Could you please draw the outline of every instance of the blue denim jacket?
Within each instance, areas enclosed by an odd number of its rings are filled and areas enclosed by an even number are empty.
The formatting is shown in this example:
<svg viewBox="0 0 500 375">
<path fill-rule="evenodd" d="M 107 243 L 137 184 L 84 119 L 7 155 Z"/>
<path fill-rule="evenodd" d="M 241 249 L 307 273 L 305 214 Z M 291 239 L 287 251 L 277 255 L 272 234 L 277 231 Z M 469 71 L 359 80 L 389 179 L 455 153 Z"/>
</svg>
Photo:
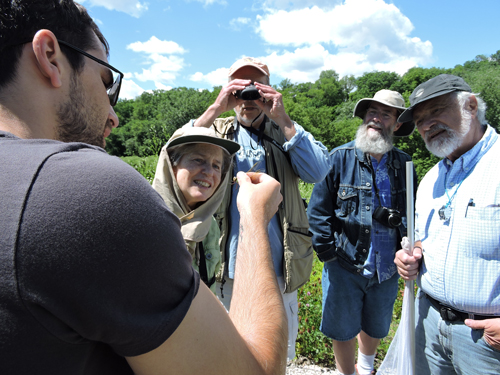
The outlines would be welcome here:
<svg viewBox="0 0 500 375">
<path fill-rule="evenodd" d="M 366 261 L 371 241 L 372 219 L 373 206 L 372 201 L 372 168 L 369 160 L 364 153 L 355 147 L 353 141 L 331 151 L 330 156 L 332 168 L 326 178 L 321 182 L 316 184 L 313 190 L 308 209 L 308 217 L 310 225 L 310 230 L 313 234 L 313 246 L 320 260 L 326 262 L 336 259 L 347 269 L 353 272 L 362 272 L 363 266 Z M 388 153 L 387 164 L 391 186 L 392 200 L 392 207 L 400 211 L 404 222 L 398 228 L 398 243 L 400 238 L 406 235 L 406 162 L 411 160 L 410 155 L 394 148 Z M 416 192 L 416 174 L 414 170 L 415 190 Z M 399 244 L 395 244 L 394 252 L 399 248 Z"/>
</svg>

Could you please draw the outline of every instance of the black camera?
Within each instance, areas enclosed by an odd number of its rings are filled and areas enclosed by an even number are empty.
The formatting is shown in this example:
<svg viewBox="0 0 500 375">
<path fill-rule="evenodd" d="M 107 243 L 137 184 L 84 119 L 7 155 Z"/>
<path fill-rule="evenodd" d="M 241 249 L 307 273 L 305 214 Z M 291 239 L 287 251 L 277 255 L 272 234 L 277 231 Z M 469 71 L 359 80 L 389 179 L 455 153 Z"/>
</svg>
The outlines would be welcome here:
<svg viewBox="0 0 500 375">
<path fill-rule="evenodd" d="M 396 228 L 400 226 L 402 222 L 402 218 L 400 213 L 398 210 L 385 207 L 379 205 L 374 212 L 372 218 L 384 225 L 390 228 Z"/>
<path fill-rule="evenodd" d="M 258 91 L 254 84 L 250 84 L 250 85 L 241 90 L 236 91 L 235 96 L 236 98 L 244 100 L 255 100 L 260 98 L 261 96 Z"/>
</svg>

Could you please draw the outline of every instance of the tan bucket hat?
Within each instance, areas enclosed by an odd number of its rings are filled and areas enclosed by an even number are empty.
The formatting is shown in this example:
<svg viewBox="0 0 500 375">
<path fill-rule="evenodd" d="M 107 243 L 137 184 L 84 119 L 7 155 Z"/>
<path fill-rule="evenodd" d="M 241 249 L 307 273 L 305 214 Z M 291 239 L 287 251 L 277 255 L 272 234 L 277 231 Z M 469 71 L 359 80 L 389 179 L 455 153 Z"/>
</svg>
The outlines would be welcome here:
<svg viewBox="0 0 500 375">
<path fill-rule="evenodd" d="M 373 101 L 380 103 L 399 110 L 399 114 L 406 110 L 405 103 L 404 99 L 401 94 L 395 91 L 383 89 L 375 93 L 374 98 L 364 98 L 358 101 L 354 109 L 353 116 L 358 117 L 364 119 L 367 110 L 370 105 Z M 411 135 L 414 130 L 414 125 L 412 121 L 410 121 L 402 124 L 399 129 L 392 134 L 399 137 Z"/>
</svg>

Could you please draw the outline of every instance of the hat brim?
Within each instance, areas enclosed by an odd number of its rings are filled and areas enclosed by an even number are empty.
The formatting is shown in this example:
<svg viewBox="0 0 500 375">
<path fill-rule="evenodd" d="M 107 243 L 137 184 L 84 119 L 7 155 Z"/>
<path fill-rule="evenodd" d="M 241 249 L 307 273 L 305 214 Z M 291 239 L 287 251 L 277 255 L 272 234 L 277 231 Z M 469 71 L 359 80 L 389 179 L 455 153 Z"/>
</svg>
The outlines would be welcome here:
<svg viewBox="0 0 500 375">
<path fill-rule="evenodd" d="M 409 121 L 411 122 L 405 122 L 400 126 L 398 130 L 393 133 L 393 136 L 398 137 L 403 137 L 411 135 L 415 129 L 415 125 L 414 125 L 413 121 Z"/>
<path fill-rule="evenodd" d="M 371 102 L 375 102 L 403 111 L 407 109 L 404 107 L 395 106 L 385 101 L 373 99 L 374 98 L 365 98 L 358 101 L 354 109 L 353 115 L 362 119 L 363 121 L 367 110 Z M 405 121 L 400 121 L 401 116 L 400 114 L 397 121 L 403 123 L 398 130 L 393 133 L 393 136 L 400 137 L 408 136 L 412 134 L 415 128 L 415 127 L 412 121 L 407 122 Z"/>
<path fill-rule="evenodd" d="M 385 101 L 371 98 L 365 98 L 358 101 L 354 109 L 354 113 L 353 113 L 355 117 L 358 117 L 364 120 L 364 116 L 371 102 L 377 102 L 390 107 L 395 108 L 399 110 L 403 111 L 407 108 L 403 107 L 395 106 Z"/>
<path fill-rule="evenodd" d="M 252 64 L 246 64 L 239 67 L 235 70 L 229 73 L 228 76 L 229 77 L 235 76 L 234 75 L 235 73 L 245 67 L 247 67 L 249 66 L 254 68 L 258 70 L 267 77 L 269 77 L 269 74 L 263 69 L 256 65 Z"/>
<path fill-rule="evenodd" d="M 212 144 L 220 147 L 226 150 L 231 155 L 235 154 L 240 148 L 239 144 L 233 141 L 222 138 L 196 134 L 198 135 L 187 135 L 176 138 L 170 141 L 166 145 L 167 149 L 172 147 L 184 144 L 194 144 L 199 143 Z"/>
<path fill-rule="evenodd" d="M 446 89 L 448 90 L 443 90 L 430 95 L 423 100 L 419 101 L 415 104 L 409 107 L 399 116 L 398 121 L 400 122 L 404 122 L 413 121 L 413 111 L 415 107 L 424 102 L 437 97 L 451 93 L 452 92 L 459 91 L 461 90 L 453 89 Z"/>
</svg>

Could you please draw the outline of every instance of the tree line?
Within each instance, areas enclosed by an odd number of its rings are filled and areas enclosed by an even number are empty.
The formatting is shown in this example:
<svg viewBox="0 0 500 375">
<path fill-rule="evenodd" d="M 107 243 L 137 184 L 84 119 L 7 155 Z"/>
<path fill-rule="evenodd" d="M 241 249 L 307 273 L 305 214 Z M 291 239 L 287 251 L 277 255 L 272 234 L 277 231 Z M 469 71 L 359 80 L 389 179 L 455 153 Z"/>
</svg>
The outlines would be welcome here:
<svg viewBox="0 0 500 375">
<path fill-rule="evenodd" d="M 372 97 L 378 90 L 388 89 L 400 92 L 409 106 L 409 95 L 420 84 L 435 76 L 443 73 L 461 76 L 471 87 L 474 93 L 479 93 L 487 105 L 486 119 L 499 133 L 500 129 L 500 50 L 490 56 L 478 55 L 474 59 L 449 69 L 413 67 L 401 76 L 394 72 L 376 71 L 366 73 L 359 77 L 347 76 L 341 78 L 333 69 L 321 72 L 319 79 L 314 82 L 294 84 L 288 78 L 272 86 L 282 93 L 284 105 L 290 117 L 310 132 L 330 150 L 355 138 L 356 130 L 363 120 L 352 117 L 354 107 L 359 99 Z M 114 130 L 108 139 L 106 148 L 109 153 L 118 156 L 135 156 L 144 157 L 157 154 L 173 133 L 177 129 L 192 119 L 198 118 L 216 99 L 223 86 L 217 86 L 211 91 L 180 87 L 168 91 L 155 89 L 152 93 L 146 91 L 134 100 L 120 100 L 115 107 L 121 125 Z M 410 137 L 396 138 L 395 145 L 412 156 L 419 179 L 439 160 L 428 152 L 419 134 L 415 132 Z M 233 110 L 223 114 L 223 117 L 234 116 Z"/>
</svg>

